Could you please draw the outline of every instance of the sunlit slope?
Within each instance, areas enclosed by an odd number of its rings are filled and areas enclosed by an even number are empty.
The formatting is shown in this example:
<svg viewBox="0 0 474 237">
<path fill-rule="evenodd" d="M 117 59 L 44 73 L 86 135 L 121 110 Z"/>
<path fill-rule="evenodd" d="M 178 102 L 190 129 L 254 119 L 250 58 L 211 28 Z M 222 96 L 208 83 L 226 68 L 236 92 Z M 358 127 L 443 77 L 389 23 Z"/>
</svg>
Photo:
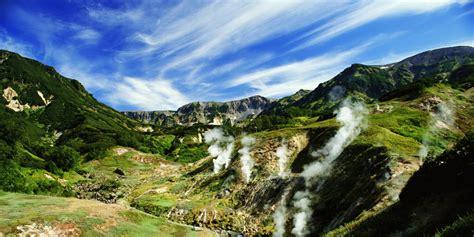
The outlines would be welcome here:
<svg viewBox="0 0 474 237">
<path fill-rule="evenodd" d="M 170 223 L 163 218 L 156 217 L 116 204 L 106 204 L 92 200 L 82 200 L 70 198 L 64 198 L 44 196 L 9 193 L 0 192 L 0 234 L 11 235 L 9 234 L 22 235 L 61 236 L 184 236 L 215 236 L 211 232 L 204 230 L 195 231 L 188 227 Z"/>
</svg>

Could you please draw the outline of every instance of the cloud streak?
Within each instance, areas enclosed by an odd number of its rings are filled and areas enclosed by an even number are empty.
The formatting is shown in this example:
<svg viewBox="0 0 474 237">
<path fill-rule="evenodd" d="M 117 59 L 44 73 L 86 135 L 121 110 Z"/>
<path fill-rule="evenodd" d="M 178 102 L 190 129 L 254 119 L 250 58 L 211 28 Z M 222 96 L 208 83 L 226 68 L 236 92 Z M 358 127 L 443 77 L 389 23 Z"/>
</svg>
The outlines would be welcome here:
<svg viewBox="0 0 474 237">
<path fill-rule="evenodd" d="M 402 37 L 420 37 L 408 25 L 397 28 L 370 28 L 370 35 L 365 28 L 381 19 L 386 20 L 425 15 L 461 7 L 466 3 L 452 0 L 426 1 L 400 1 L 384 2 L 367 0 L 322 2 L 318 1 L 280 1 L 274 2 L 245 0 L 241 1 L 136 1 L 117 4 L 69 1 L 62 3 L 72 8 L 60 13 L 42 5 L 24 5 L 12 3 L 2 16 L 5 20 L 5 30 L 1 30 L 0 42 L 3 48 L 14 50 L 53 66 L 69 77 L 78 79 L 100 99 L 119 109 L 139 109 L 144 110 L 175 109 L 188 101 L 201 100 L 228 100 L 258 94 L 270 97 L 286 96 L 300 89 L 311 89 L 340 72 L 344 67 L 359 60 L 365 61 L 382 56 L 363 58 L 375 44 L 367 44 L 379 35 L 389 35 L 375 40 L 379 43 L 394 42 L 390 35 L 398 31 L 407 32 Z M 418 52 L 418 45 L 400 50 L 390 48 L 387 59 L 396 57 L 401 52 Z M 467 17 L 459 18 L 462 13 L 468 14 L 472 9 L 452 15 L 451 21 L 467 25 Z M 457 38 L 470 44 L 470 38 L 465 34 Z M 439 40 L 441 45 L 452 40 Z"/>
<path fill-rule="evenodd" d="M 392 17 L 402 15 L 413 15 L 427 13 L 444 8 L 453 4 L 463 4 L 467 1 L 449 0 L 440 0 L 436 1 L 424 0 L 419 0 L 415 1 L 392 1 L 388 2 L 384 1 L 361 1 L 348 11 L 347 14 L 342 14 L 328 22 L 303 35 L 301 38 L 305 38 L 305 42 L 295 49 L 300 50 L 314 45 L 331 39 L 377 19 L 385 17 Z"/>
<path fill-rule="evenodd" d="M 173 86 L 172 82 L 166 80 L 158 79 L 149 80 L 138 78 L 126 77 L 119 83 L 112 86 L 114 93 L 111 93 L 107 100 L 116 105 L 121 104 L 126 104 L 147 110 L 154 110 L 157 108 L 168 110 L 172 110 L 189 102 L 189 99 Z"/>
</svg>

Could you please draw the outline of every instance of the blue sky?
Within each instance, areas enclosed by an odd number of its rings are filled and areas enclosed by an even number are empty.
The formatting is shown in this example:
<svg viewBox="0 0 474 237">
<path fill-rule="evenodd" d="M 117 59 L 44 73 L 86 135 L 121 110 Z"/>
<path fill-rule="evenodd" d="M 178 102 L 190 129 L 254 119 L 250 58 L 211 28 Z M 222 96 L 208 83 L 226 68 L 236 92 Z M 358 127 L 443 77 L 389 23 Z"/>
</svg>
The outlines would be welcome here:
<svg viewBox="0 0 474 237">
<path fill-rule="evenodd" d="M 80 80 L 97 99 L 119 110 L 154 110 L 173 109 L 192 101 L 222 101 L 242 98 L 257 94 L 273 98 L 277 98 L 291 94 L 302 88 L 313 89 L 320 83 L 331 78 L 352 63 L 383 64 L 394 62 L 416 53 L 435 48 L 458 45 L 474 45 L 474 1 L 435 0 L 373 1 L 281 1 L 117 1 L 1 0 L 0 5 L 0 48 L 11 50 L 53 66 L 63 75 Z"/>
</svg>

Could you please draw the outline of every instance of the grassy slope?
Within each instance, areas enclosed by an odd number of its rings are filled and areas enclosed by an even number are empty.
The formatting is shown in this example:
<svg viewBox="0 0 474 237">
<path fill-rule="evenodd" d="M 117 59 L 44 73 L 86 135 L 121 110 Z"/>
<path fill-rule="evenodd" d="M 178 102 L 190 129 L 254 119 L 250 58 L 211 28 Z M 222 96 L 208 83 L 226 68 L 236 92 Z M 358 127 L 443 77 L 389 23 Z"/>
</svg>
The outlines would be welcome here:
<svg viewBox="0 0 474 237">
<path fill-rule="evenodd" d="M 59 162 L 52 162 L 41 150 L 49 151 L 62 146 L 66 146 L 78 151 L 85 160 L 100 158 L 108 148 L 118 145 L 128 146 L 146 150 L 147 146 L 152 146 L 136 129 L 140 124 L 96 100 L 85 89 L 78 81 L 64 77 L 55 71 L 55 69 L 39 62 L 8 51 L 0 50 L 0 56 L 3 60 L 0 64 L 0 88 L 2 93 L 4 88 L 13 88 L 18 94 L 17 98 L 21 104 L 27 104 L 31 107 L 17 113 L 6 107 L 6 100 L 0 96 L 0 125 L 1 129 L 0 144 L 12 151 L 11 153 L 2 152 L 0 158 L 9 161 L 8 165 L 0 164 L 0 171 L 5 173 L 15 171 L 20 178 L 15 180 L 11 177 L 7 177 L 5 182 L 15 187 L 0 187 L 6 190 L 41 194 L 68 195 L 69 183 L 62 183 L 58 186 L 56 181 L 77 176 L 73 169 L 68 168 L 64 173 L 55 168 Z M 39 91 L 50 103 L 46 105 L 39 95 Z M 14 140 L 7 143 L 3 142 L 8 140 Z"/>
<path fill-rule="evenodd" d="M 346 150 L 336 162 L 338 169 L 328 181 L 328 186 L 321 191 L 322 201 L 313 200 L 318 213 L 326 211 L 325 216 L 315 216 L 315 225 L 319 232 L 323 226 L 331 224 L 336 227 L 335 235 L 345 234 L 378 214 L 382 210 L 396 201 L 399 192 L 419 164 L 417 154 L 425 135 L 434 141 L 432 149 L 434 156 L 453 144 L 463 133 L 472 128 L 474 111 L 473 106 L 473 90 L 454 89 L 445 84 L 436 84 L 430 88 L 423 88 L 421 95 L 411 100 L 396 98 L 392 100 L 378 103 L 385 112 L 376 112 L 376 106 L 374 102 L 368 104 L 370 114 L 368 118 L 368 127 Z M 130 150 L 123 154 L 110 153 L 103 159 L 86 163 L 83 167 L 84 171 L 94 174 L 95 177 L 116 178 L 113 170 L 118 167 L 123 169 L 127 175 L 120 181 L 131 188 L 131 192 L 126 195 L 126 200 L 136 207 L 145 211 L 162 217 L 175 207 L 187 210 L 191 213 L 184 219 L 175 219 L 181 222 L 192 223 L 201 215 L 204 209 L 217 215 L 219 222 L 206 224 L 210 227 L 223 228 L 246 228 L 247 225 L 256 224 L 260 232 L 269 234 L 272 230 L 271 207 L 272 203 L 265 205 L 259 196 L 257 206 L 261 206 L 262 212 L 254 215 L 263 215 L 263 220 L 246 218 L 244 214 L 247 210 L 242 207 L 248 194 L 256 194 L 255 189 L 278 198 L 281 194 L 267 187 L 278 189 L 286 186 L 275 185 L 271 177 L 277 173 L 276 159 L 262 155 L 256 158 L 255 176 L 250 185 L 246 185 L 241 181 L 240 166 L 236 151 L 231 166 L 226 170 L 214 175 L 211 170 L 212 163 L 210 159 L 201 160 L 189 167 L 163 166 L 164 162 L 155 156 L 144 155 Z M 310 144 L 307 148 L 316 149 L 324 144 L 338 126 L 334 118 L 325 119 L 317 117 L 301 116 L 296 123 L 289 124 L 282 129 L 251 134 L 259 139 L 253 150 L 268 147 L 275 149 L 281 138 L 289 138 L 308 133 L 310 137 Z M 453 105 L 457 118 L 457 128 L 428 134 L 429 114 L 417 106 L 426 99 L 435 96 Z M 300 169 L 311 160 L 308 156 L 300 156 L 295 154 L 290 161 Z M 389 169 L 395 177 L 392 182 L 386 182 L 380 176 Z M 222 198 L 215 198 L 226 188 L 232 189 L 232 195 Z M 134 159 L 135 155 L 150 157 L 151 162 L 140 162 Z M 350 209 L 361 196 L 363 205 Z M 353 210 L 346 215 L 337 215 L 347 209 Z M 192 170 L 199 170 L 192 175 L 185 175 Z M 158 174 L 162 171 L 172 171 L 168 173 Z M 367 193 L 368 189 L 376 192 Z M 240 148 L 238 141 L 236 149 Z M 459 220 L 462 226 L 463 220 Z"/>
<path fill-rule="evenodd" d="M 337 161 L 335 166 L 340 167 L 335 172 L 333 178 L 328 181 L 330 189 L 322 189 L 321 200 L 318 205 L 322 207 L 318 213 L 327 213 L 327 221 L 321 220 L 321 225 L 328 225 L 329 220 L 338 218 L 334 215 L 340 213 L 361 197 L 364 204 L 355 209 L 353 213 L 341 219 L 345 223 L 356 226 L 396 202 L 399 192 L 420 164 L 418 152 L 425 136 L 437 142 L 432 145 L 432 155 L 438 154 L 455 143 L 467 128 L 464 124 L 472 121 L 467 115 L 472 114 L 472 90 L 461 91 L 442 84 L 437 84 L 424 91 L 422 96 L 413 100 L 378 102 L 379 107 L 385 112 L 377 112 L 375 103 L 367 104 L 370 114 L 367 121 L 368 126 L 354 142 L 346 150 Z M 234 154 L 233 162 L 228 170 L 215 175 L 210 174 L 212 163 L 203 161 L 195 166 L 199 173 L 189 176 L 179 177 L 171 181 L 166 179 L 156 180 L 141 184 L 140 193 L 150 189 L 167 190 L 159 193 L 146 193 L 133 200 L 134 205 L 146 211 L 159 215 L 166 213 L 174 207 L 183 208 L 195 213 L 195 219 L 203 209 L 216 210 L 219 215 L 226 215 L 241 207 L 236 197 L 246 197 L 237 194 L 221 199 L 213 199 L 225 186 L 237 193 L 249 191 L 241 181 L 238 154 Z M 299 126 L 251 134 L 259 140 L 253 149 L 268 145 L 269 141 L 292 137 L 298 134 L 307 132 L 316 139 L 310 141 L 310 148 L 314 150 L 321 146 L 338 126 L 334 118 L 321 121 L 316 118 L 306 118 Z M 449 102 L 455 111 L 460 126 L 451 130 L 443 130 L 428 134 L 429 113 L 418 107 L 421 102 L 435 96 Z M 260 161 L 258 157 L 254 156 L 256 160 L 255 177 L 252 185 L 256 190 L 259 182 L 266 183 L 271 175 L 275 175 L 277 170 L 273 160 Z M 311 157 L 304 156 L 304 149 L 296 158 L 292 165 L 301 167 L 310 162 Z M 383 173 L 388 170 L 393 176 L 388 183 L 382 179 Z M 267 224 L 271 230 L 271 221 L 260 223 L 262 228 Z M 189 217 L 181 221 L 191 223 L 195 220 Z M 363 190 L 377 190 L 371 194 Z M 188 195 L 182 194 L 192 188 Z M 241 146 L 237 143 L 236 151 Z M 236 222 L 240 220 L 229 220 Z"/>
<path fill-rule="evenodd" d="M 212 233 L 205 230 L 199 231 L 194 231 L 187 227 L 170 223 L 164 219 L 152 216 L 139 211 L 115 204 L 104 204 L 97 201 L 34 195 L 19 194 L 0 192 L 0 233 L 7 234 L 18 233 L 17 226 L 39 223 L 53 227 L 65 226 L 69 229 L 74 231 L 82 236 L 212 236 Z"/>
<path fill-rule="evenodd" d="M 403 236 L 421 236 L 432 235 L 438 232 L 438 236 L 468 236 L 474 231 L 472 215 L 474 210 L 472 200 L 474 196 L 473 187 L 473 142 L 474 134 L 471 133 L 452 148 L 434 159 L 429 161 L 412 176 L 400 195 L 400 200 L 388 208 L 357 225 L 347 225 L 332 232 L 332 236 L 339 236 L 344 233 L 349 235 L 362 236 L 386 236 L 390 234 L 397 233 Z"/>
</svg>

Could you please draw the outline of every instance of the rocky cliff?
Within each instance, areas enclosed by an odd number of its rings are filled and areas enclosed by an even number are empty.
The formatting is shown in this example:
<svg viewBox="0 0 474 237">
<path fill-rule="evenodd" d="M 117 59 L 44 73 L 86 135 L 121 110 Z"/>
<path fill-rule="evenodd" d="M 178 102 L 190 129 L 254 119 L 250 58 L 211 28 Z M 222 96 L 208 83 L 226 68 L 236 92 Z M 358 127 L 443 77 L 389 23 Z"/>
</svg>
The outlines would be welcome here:
<svg viewBox="0 0 474 237">
<path fill-rule="evenodd" d="M 243 120 L 253 118 L 271 105 L 272 100 L 261 96 L 253 96 L 251 97 L 239 100 L 224 102 L 195 102 L 187 104 L 181 107 L 176 111 L 127 111 L 123 113 L 131 118 L 138 120 L 145 123 L 158 125 L 167 127 L 175 125 L 182 125 L 189 126 L 198 123 L 214 125 L 221 125 L 227 122 L 234 124 Z"/>
</svg>

